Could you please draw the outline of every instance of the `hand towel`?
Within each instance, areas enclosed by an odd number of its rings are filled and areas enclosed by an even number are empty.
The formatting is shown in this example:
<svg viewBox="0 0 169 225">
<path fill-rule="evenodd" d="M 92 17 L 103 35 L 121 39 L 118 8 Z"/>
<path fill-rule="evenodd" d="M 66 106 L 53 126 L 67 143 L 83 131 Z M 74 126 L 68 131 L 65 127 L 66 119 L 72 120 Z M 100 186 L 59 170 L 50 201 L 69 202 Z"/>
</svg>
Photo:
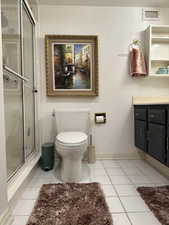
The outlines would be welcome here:
<svg viewBox="0 0 169 225">
<path fill-rule="evenodd" d="M 132 47 L 132 49 L 130 53 L 130 62 L 131 76 L 135 77 L 146 76 L 147 74 L 147 69 L 145 60 L 142 50 L 138 47 Z"/>
</svg>

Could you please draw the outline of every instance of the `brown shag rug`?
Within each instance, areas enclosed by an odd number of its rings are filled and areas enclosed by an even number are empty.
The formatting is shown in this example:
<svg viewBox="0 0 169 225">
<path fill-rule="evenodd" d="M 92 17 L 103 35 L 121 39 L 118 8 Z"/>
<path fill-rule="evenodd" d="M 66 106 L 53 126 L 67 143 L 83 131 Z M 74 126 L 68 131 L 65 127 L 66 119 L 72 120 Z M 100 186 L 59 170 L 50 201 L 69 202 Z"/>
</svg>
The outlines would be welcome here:
<svg viewBox="0 0 169 225">
<path fill-rule="evenodd" d="M 169 225 L 169 186 L 162 186 L 158 187 L 141 187 L 137 188 L 138 191 L 145 202 L 157 218 L 161 223 L 163 225 Z"/>
<path fill-rule="evenodd" d="M 39 196 L 33 211 L 28 221 L 27 225 L 111 225 L 113 224 L 112 220 L 103 192 L 98 183 L 79 184 L 73 183 L 68 183 L 64 184 L 46 184 L 42 186 Z"/>
</svg>

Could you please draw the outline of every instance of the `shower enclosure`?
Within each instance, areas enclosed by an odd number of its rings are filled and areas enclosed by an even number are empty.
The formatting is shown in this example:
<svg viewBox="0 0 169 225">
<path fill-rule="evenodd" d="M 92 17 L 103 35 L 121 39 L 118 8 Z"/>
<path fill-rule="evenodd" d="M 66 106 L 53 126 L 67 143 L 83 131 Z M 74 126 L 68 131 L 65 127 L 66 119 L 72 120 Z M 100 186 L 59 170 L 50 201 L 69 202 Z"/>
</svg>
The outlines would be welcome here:
<svg viewBox="0 0 169 225">
<path fill-rule="evenodd" d="M 35 150 L 35 96 L 34 61 L 34 51 L 35 21 L 31 11 L 26 1 L 24 0 L 1 0 L 2 10 L 1 16 L 2 20 L 2 36 L 3 58 L 3 69 L 4 91 L 5 114 L 6 144 L 7 170 L 9 179 L 13 176 Z"/>
</svg>

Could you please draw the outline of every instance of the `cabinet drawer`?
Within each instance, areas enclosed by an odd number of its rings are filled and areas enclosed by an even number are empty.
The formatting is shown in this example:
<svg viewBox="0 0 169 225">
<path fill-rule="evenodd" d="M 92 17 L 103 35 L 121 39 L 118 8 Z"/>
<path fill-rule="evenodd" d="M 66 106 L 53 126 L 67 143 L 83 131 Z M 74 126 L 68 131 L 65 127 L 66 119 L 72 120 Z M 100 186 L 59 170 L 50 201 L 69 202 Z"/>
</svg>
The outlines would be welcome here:
<svg viewBox="0 0 169 225">
<path fill-rule="evenodd" d="M 166 117 L 165 114 L 165 109 L 149 109 L 148 114 L 148 118 L 149 122 L 159 123 L 161 124 L 165 124 Z"/>
<path fill-rule="evenodd" d="M 146 120 L 146 109 L 135 109 L 135 119 Z"/>
</svg>

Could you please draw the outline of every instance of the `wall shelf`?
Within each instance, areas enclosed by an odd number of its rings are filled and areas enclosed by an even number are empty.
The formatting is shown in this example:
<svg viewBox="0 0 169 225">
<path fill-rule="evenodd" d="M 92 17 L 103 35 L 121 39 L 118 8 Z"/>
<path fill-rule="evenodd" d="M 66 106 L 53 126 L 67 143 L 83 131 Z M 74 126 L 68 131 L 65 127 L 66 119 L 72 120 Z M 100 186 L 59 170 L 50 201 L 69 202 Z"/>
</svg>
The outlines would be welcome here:
<svg viewBox="0 0 169 225">
<path fill-rule="evenodd" d="M 159 43 L 164 42 L 169 42 L 169 37 L 152 37 L 152 42 L 154 43 L 158 43 L 161 42 Z"/>
<path fill-rule="evenodd" d="M 169 77 L 169 74 L 159 74 L 160 70 L 165 69 L 169 69 L 169 25 L 161 25 L 163 26 L 157 25 L 151 25 L 147 28 L 146 33 L 146 57 L 148 68 L 148 76 L 153 77 Z"/>
<path fill-rule="evenodd" d="M 150 74 L 149 77 L 169 77 L 169 74 Z"/>
<path fill-rule="evenodd" d="M 155 62 L 169 62 L 169 59 L 153 59 L 150 61 Z"/>
<path fill-rule="evenodd" d="M 153 33 L 158 34 L 163 33 L 161 34 L 169 33 L 169 25 L 151 25 L 152 31 Z"/>
</svg>

